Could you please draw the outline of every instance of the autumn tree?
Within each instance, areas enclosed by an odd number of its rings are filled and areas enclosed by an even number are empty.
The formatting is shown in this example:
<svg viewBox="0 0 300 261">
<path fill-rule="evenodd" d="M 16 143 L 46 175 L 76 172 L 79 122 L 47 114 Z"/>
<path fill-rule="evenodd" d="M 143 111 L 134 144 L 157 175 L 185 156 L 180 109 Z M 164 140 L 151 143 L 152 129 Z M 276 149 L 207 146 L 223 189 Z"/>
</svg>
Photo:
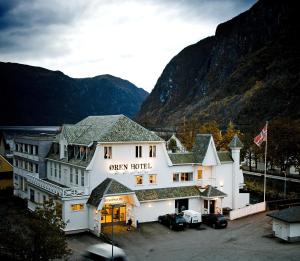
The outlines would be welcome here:
<svg viewBox="0 0 300 261">
<path fill-rule="evenodd" d="M 172 151 L 173 153 L 177 151 L 178 149 L 176 140 L 173 138 L 171 138 L 168 145 L 168 149 Z"/>
<path fill-rule="evenodd" d="M 187 149 L 187 150 L 191 150 L 193 146 L 195 140 L 196 134 L 200 133 L 199 132 L 199 129 L 201 125 L 198 119 L 196 118 L 192 118 L 188 120 L 184 117 L 182 122 L 181 123 L 178 127 L 177 135 Z"/>
<path fill-rule="evenodd" d="M 222 143 L 222 136 L 221 131 L 217 122 L 215 121 L 210 121 L 212 122 L 208 122 L 202 125 L 201 126 L 199 130 L 201 134 L 212 134 L 214 141 L 216 145 L 217 149 L 220 149 L 220 147 Z"/>
</svg>

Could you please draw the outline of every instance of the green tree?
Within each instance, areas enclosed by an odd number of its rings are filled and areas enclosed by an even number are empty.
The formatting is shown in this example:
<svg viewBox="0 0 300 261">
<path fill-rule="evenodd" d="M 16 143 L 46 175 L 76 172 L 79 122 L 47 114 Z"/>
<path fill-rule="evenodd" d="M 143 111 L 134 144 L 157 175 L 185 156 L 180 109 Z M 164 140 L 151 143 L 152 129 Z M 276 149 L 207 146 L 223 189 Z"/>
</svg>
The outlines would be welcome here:
<svg viewBox="0 0 300 261">
<path fill-rule="evenodd" d="M 178 149 L 177 144 L 175 139 L 171 138 L 168 145 L 168 149 L 172 151 L 173 153 L 177 151 Z"/>
<path fill-rule="evenodd" d="M 61 258 L 66 259 L 71 252 L 68 248 L 66 239 L 63 230 L 66 224 L 62 220 L 60 214 L 57 214 L 57 205 L 54 200 L 51 198 L 47 201 L 45 201 L 41 207 L 36 209 L 34 213 L 27 213 L 15 221 L 8 220 L 6 225 L 0 227 L 0 244 L 1 252 L 0 257 L 6 260 L 30 260 L 34 261 L 39 260 L 44 260 L 57 259 Z"/>
<path fill-rule="evenodd" d="M 231 141 L 236 133 L 242 141 L 244 136 L 240 130 L 236 129 L 232 121 L 231 120 L 227 126 L 225 133 L 222 137 L 222 141 L 219 147 L 220 149 L 224 150 L 228 150 L 229 148 L 228 146 Z"/>
</svg>

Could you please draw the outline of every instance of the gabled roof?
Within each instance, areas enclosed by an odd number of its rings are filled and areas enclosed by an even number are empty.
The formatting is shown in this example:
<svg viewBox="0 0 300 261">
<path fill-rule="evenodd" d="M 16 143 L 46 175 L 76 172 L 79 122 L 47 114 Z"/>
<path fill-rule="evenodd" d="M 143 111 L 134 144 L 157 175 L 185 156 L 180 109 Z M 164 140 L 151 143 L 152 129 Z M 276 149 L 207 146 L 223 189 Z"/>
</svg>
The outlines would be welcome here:
<svg viewBox="0 0 300 261">
<path fill-rule="evenodd" d="M 169 157 L 173 165 L 174 164 L 190 164 L 194 163 L 194 158 L 192 153 L 168 153 Z"/>
<path fill-rule="evenodd" d="M 276 219 L 290 223 L 300 223 L 300 206 L 296 206 L 296 207 L 287 208 L 274 213 L 267 214 L 267 215 Z"/>
<path fill-rule="evenodd" d="M 93 142 L 119 142 L 142 141 L 163 141 L 160 137 L 123 115 L 107 115 L 105 116 L 90 116 L 86 118 L 74 125 L 64 125 L 63 128 L 62 134 L 66 139 L 69 144 L 78 144 L 87 145 Z"/>
<path fill-rule="evenodd" d="M 145 201 L 156 200 L 165 199 L 178 198 L 182 198 L 194 196 L 200 196 L 198 187 L 196 186 L 183 186 L 185 187 L 180 187 L 160 188 L 154 189 L 136 190 L 135 192 L 137 197 L 139 201 Z"/>
<path fill-rule="evenodd" d="M 201 197 L 205 197 L 209 198 L 214 197 L 224 197 L 228 195 L 210 185 L 209 185 L 204 188 L 203 189 L 199 188 L 200 194 Z"/>
<path fill-rule="evenodd" d="M 130 194 L 134 193 L 131 189 L 122 184 L 115 180 L 110 178 L 107 178 L 95 188 L 93 190 L 87 202 L 87 204 L 94 205 L 92 206 L 98 207 L 98 206 L 101 201 L 103 197 L 116 195 L 125 194 Z"/>
<path fill-rule="evenodd" d="M 243 146 L 243 144 L 238 137 L 236 133 L 233 138 L 229 144 L 229 147 L 232 148 L 242 148 Z"/>
<path fill-rule="evenodd" d="M 233 162 L 233 160 L 231 156 L 231 153 L 228 151 L 219 151 L 217 152 L 220 162 Z"/>
<path fill-rule="evenodd" d="M 212 135 L 210 134 L 197 134 L 196 137 L 194 145 L 192 150 L 194 161 L 194 163 L 202 163 L 205 157 L 206 153 L 208 149 L 209 144 L 212 137 Z"/>
</svg>

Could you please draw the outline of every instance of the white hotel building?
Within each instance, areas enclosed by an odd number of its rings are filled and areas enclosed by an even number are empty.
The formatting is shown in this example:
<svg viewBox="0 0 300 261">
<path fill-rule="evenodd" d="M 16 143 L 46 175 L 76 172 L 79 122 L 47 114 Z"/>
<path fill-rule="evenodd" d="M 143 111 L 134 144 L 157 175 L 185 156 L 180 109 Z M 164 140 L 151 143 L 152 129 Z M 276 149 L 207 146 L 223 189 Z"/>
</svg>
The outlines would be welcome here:
<svg viewBox="0 0 300 261">
<path fill-rule="evenodd" d="M 62 216 L 67 225 L 65 230 L 68 234 L 83 231 L 90 231 L 99 236 L 102 227 L 112 222 L 112 211 L 114 211 L 114 222 L 125 222 L 130 218 L 136 223 L 156 221 L 159 215 L 177 212 L 183 209 L 191 209 L 204 213 L 221 212 L 223 208 L 237 209 L 246 206 L 249 202 L 249 194 L 238 192 L 243 185 L 243 177 L 239 161 L 242 144 L 236 136 L 230 144 L 231 152 L 217 152 L 211 135 L 197 135 L 192 152 L 168 154 L 164 140 L 123 115 L 113 115 L 109 116 L 90 116 L 73 125 L 63 125 L 61 131 L 53 142 L 50 150 L 46 158 L 46 176 L 32 175 L 26 172 L 27 196 L 29 209 L 33 210 L 46 199 L 50 196 L 57 196 L 56 202 L 62 206 Z M 20 173 L 19 169 L 15 167 L 14 171 Z"/>
</svg>

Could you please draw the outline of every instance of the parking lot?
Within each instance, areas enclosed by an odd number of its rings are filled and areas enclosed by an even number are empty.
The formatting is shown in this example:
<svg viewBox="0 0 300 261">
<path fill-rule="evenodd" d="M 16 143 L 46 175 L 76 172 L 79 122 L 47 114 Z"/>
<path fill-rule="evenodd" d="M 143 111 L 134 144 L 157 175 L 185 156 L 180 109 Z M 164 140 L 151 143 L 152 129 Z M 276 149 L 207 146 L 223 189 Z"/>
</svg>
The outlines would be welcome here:
<svg viewBox="0 0 300 261">
<path fill-rule="evenodd" d="M 115 235 L 117 244 L 124 249 L 130 261 L 153 260 L 157 261 L 180 260 L 274 260 L 300 260 L 300 243 L 287 243 L 270 236 L 271 232 L 271 218 L 266 216 L 265 212 L 238 220 L 230 221 L 226 229 L 215 229 L 202 225 L 202 229 L 187 229 L 183 231 L 173 231 L 162 225 L 157 223 L 142 224 L 139 231 L 125 231 Z M 80 255 L 86 247 L 92 244 L 102 242 L 92 235 L 84 234 L 80 235 L 69 236 L 68 240 L 70 248 L 72 248 L 74 252 L 71 260 L 80 260 Z"/>
</svg>

